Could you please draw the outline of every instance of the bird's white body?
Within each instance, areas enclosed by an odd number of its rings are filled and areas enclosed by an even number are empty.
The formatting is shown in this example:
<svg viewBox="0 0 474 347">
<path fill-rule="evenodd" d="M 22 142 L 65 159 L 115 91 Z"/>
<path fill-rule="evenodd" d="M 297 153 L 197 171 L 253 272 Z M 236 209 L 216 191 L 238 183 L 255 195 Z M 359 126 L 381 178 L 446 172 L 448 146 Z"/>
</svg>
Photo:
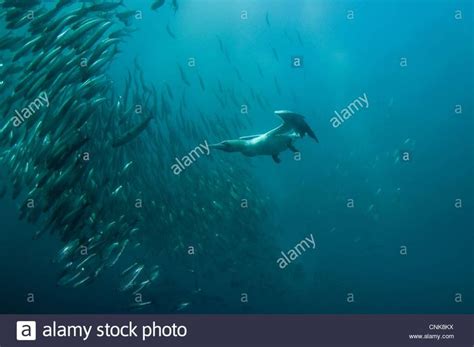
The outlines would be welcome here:
<svg viewBox="0 0 474 347">
<path fill-rule="evenodd" d="M 278 135 L 274 133 L 276 129 L 274 129 L 268 132 L 247 140 L 241 138 L 241 141 L 244 141 L 243 148 L 241 152 L 245 155 L 249 156 L 266 155 L 273 155 L 278 154 L 288 149 L 288 147 L 292 142 L 295 139 L 299 138 L 299 136 L 293 133 L 291 134 L 282 134 Z"/>
</svg>

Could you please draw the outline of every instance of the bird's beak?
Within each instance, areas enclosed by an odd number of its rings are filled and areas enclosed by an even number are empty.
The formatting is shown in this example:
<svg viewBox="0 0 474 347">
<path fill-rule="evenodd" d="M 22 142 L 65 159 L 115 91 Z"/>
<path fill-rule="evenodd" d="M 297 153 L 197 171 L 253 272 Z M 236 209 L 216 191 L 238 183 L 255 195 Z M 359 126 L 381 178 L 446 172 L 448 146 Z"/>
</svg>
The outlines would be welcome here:
<svg viewBox="0 0 474 347">
<path fill-rule="evenodd" d="M 210 143 L 209 148 L 212 148 L 220 150 L 223 150 L 227 147 L 222 143 L 218 143 L 216 144 L 211 144 Z"/>
</svg>

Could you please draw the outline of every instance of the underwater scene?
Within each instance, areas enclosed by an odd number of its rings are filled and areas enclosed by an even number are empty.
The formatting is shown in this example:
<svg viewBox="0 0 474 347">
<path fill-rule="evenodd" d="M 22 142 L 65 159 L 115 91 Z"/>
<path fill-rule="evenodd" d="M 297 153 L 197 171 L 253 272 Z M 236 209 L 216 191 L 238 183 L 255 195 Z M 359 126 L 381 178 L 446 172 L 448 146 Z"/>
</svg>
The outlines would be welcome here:
<svg viewBox="0 0 474 347">
<path fill-rule="evenodd" d="M 473 1 L 277 0 L 0 0 L 0 313 L 474 313 L 474 169 L 473 114 L 474 78 Z"/>
</svg>

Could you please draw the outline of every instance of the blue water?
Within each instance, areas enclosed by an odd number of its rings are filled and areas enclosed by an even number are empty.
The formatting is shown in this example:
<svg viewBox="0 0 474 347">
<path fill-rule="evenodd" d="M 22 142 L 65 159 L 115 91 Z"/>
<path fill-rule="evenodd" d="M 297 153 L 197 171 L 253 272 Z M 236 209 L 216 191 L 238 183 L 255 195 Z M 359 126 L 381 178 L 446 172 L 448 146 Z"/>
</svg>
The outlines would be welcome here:
<svg viewBox="0 0 474 347">
<path fill-rule="evenodd" d="M 299 161 L 289 150 L 280 156 L 282 163 L 276 164 L 268 157 L 251 158 L 249 169 L 273 204 L 271 219 L 263 232 L 276 236 L 279 250 L 287 251 L 312 233 L 317 247 L 306 252 L 280 272 L 285 296 L 249 292 L 249 308 L 222 292 L 230 312 L 383 313 L 470 313 L 474 311 L 473 257 L 474 231 L 473 57 L 473 6 L 471 1 L 333 1 L 299 0 L 243 1 L 179 0 L 179 9 L 175 15 L 168 3 L 156 12 L 149 10 L 149 1 L 124 1 L 129 8 L 143 10 L 143 19 L 134 21 L 137 31 L 121 45 L 122 52 L 110 68 L 110 75 L 119 85 L 136 58 L 145 72 L 146 79 L 158 85 L 166 80 L 175 91 L 184 89 L 176 63 L 184 67 L 192 86 L 187 98 L 191 109 L 215 112 L 218 101 L 211 91 L 218 89 L 218 79 L 225 86 L 247 95 L 250 87 L 267 98 L 273 110 L 289 109 L 304 115 L 319 138 L 319 144 L 306 137 L 295 144 L 302 153 Z M 0 207 L 1 228 L 0 239 L 2 296 L 0 306 L 4 312 L 126 312 L 126 300 L 115 292 L 113 284 L 119 276 L 111 269 L 89 287 L 77 289 L 60 288 L 55 285 L 59 267 L 50 260 L 60 244 L 53 236 L 31 241 L 34 228 L 16 220 L 15 202 L 2 199 Z M 279 125 L 279 120 L 270 112 L 265 112 L 252 101 L 249 107 L 253 124 L 247 135 L 261 133 Z M 358 111 L 337 128 L 331 126 L 330 118 L 365 93 L 370 105 Z M 221 312 L 227 310 L 217 303 L 190 312 Z M 220 51 L 218 37 L 229 52 L 230 63 Z M 303 67 L 296 68 L 291 65 L 294 56 L 303 58 Z M 202 76 L 208 92 L 201 92 L 196 71 Z M 35 304 L 26 303 L 26 293 L 35 292 Z M 186 67 L 189 58 L 195 58 L 196 68 Z M 404 162 L 400 157 L 403 152 L 410 153 L 410 161 Z M 455 10 L 462 10 L 463 20 L 455 20 Z M 177 37 L 172 39 L 166 31 L 167 24 Z M 347 208 L 347 199 L 354 199 L 354 208 Z M 462 199 L 462 208 L 455 208 L 455 199 Z M 462 105 L 462 114 L 455 113 L 455 105 Z M 456 293 L 462 294 L 462 302 L 455 302 Z M 354 11 L 354 19 L 347 19 L 348 11 Z M 354 303 L 346 300 L 350 293 L 354 295 Z M 274 268 L 281 254 L 274 254 Z M 247 11 L 248 19 L 241 19 L 242 11 Z M 275 87 L 275 77 L 281 90 L 281 96 Z M 406 247 L 407 255 L 400 255 L 401 247 Z M 263 78 L 258 74 L 257 63 L 261 66 Z M 197 113 L 189 112 L 188 117 L 198 117 Z M 400 66 L 404 57 L 408 66 Z M 239 111 L 228 109 L 229 115 Z M 216 292 L 220 285 L 216 278 Z"/>
</svg>

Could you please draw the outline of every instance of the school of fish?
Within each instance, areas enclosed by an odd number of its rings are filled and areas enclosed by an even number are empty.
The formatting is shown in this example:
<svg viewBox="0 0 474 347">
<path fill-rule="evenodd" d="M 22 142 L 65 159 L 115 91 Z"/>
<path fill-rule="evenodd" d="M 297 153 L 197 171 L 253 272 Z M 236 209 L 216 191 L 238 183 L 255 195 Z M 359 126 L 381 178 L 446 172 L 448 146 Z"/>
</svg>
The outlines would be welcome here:
<svg viewBox="0 0 474 347">
<path fill-rule="evenodd" d="M 91 284 L 106 268 L 120 267 L 118 290 L 130 296 L 130 307 L 138 309 L 150 307 L 155 311 L 184 311 L 197 304 L 221 300 L 205 291 L 217 278 L 238 293 L 266 279 L 270 274 L 254 273 L 255 279 L 242 284 L 238 273 L 252 274 L 256 263 L 273 252 L 262 252 L 263 247 L 274 248 L 272 239 L 261 232 L 261 224 L 269 214 L 271 203 L 251 176 L 247 159 L 214 155 L 204 156 L 177 177 L 170 168 L 172 163 L 204 141 L 238 136 L 251 125 L 251 119 L 227 112 L 210 113 L 201 111 L 189 102 L 189 94 L 199 92 L 213 97 L 221 110 L 240 109 L 242 103 L 253 103 L 267 111 L 272 110 L 264 96 L 251 89 L 246 97 L 224 82 L 207 79 L 199 74 L 192 76 L 181 65 L 177 65 L 181 81 L 153 83 L 145 80 L 145 74 L 138 61 L 130 68 L 124 67 L 124 81 L 114 81 L 107 70 L 135 30 L 130 20 L 137 12 L 120 1 L 91 1 L 59 0 L 51 3 L 38 0 L 2 0 L 1 4 L 0 67 L 0 198 L 9 196 L 19 203 L 19 218 L 36 226 L 36 238 L 46 233 L 55 234 L 64 244 L 53 259 L 63 267 L 57 282 L 60 286 L 76 287 Z M 230 63 L 229 51 L 218 36 L 215 46 Z M 151 10 L 159 10 L 165 2 L 160 0 L 151 5 Z M 170 4 L 175 12 L 179 10 L 178 1 L 174 0 Z M 170 36 L 175 35 L 167 24 L 166 29 Z M 136 294 L 143 294 L 143 299 L 136 301 Z M 197 111 L 200 117 L 188 116 Z"/>
</svg>

